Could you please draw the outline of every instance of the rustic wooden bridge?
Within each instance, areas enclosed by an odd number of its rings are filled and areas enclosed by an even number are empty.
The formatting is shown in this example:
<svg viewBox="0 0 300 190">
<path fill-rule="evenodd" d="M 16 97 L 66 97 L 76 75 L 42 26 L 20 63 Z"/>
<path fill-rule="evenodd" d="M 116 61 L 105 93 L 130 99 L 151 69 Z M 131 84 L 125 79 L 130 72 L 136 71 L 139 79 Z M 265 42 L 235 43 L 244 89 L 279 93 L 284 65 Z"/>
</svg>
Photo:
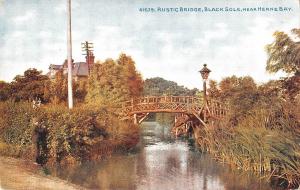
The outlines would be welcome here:
<svg viewBox="0 0 300 190">
<path fill-rule="evenodd" d="M 228 111 L 228 106 L 222 102 L 211 100 L 209 100 L 205 103 L 203 99 L 197 97 L 189 96 L 148 96 L 146 97 L 135 98 L 130 101 L 124 102 L 122 109 L 122 115 L 128 118 L 133 117 L 134 123 L 138 124 L 142 122 L 150 113 L 159 113 L 163 112 L 168 113 L 176 113 L 189 116 L 189 118 L 194 117 L 198 119 L 203 125 L 206 125 L 208 119 L 220 119 L 225 116 Z"/>
</svg>

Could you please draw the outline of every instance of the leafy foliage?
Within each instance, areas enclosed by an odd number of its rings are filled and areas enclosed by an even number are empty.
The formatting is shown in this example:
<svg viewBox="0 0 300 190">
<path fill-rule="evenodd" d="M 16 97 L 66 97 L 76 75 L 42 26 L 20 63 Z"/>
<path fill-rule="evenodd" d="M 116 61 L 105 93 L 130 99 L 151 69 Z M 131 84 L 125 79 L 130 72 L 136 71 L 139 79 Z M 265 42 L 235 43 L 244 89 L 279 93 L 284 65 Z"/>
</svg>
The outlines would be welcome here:
<svg viewBox="0 0 300 190">
<path fill-rule="evenodd" d="M 3 81 L 0 81 L 0 101 L 4 101 L 8 99 L 9 99 L 11 93 L 10 84 Z"/>
<path fill-rule="evenodd" d="M 143 89 L 143 81 L 141 76 L 137 71 L 135 67 L 135 63 L 131 57 L 126 55 L 127 54 L 121 54 L 116 62 L 117 62 L 117 64 L 121 66 L 123 72 L 121 73 L 123 76 L 125 81 L 124 81 L 128 89 L 130 98 L 131 97 L 136 97 L 140 96 Z"/>
<path fill-rule="evenodd" d="M 31 136 L 28 134 L 31 134 L 33 130 L 33 127 L 30 122 L 34 114 L 34 111 L 30 104 L 26 102 L 19 103 L 11 102 L 13 101 L 10 101 L 6 102 L 2 102 L 0 106 L 1 120 L 0 124 L 1 122 L 0 128 L 2 142 L 3 141 L 7 143 L 22 146 L 26 146 L 30 144 L 31 144 Z"/>
<path fill-rule="evenodd" d="M 41 74 L 42 72 L 35 69 L 29 69 L 24 72 L 24 75 L 18 75 L 16 76 L 11 84 L 11 98 L 16 101 L 25 100 L 31 100 L 36 99 L 38 98 L 43 99 L 44 93 L 44 89 L 47 88 L 46 83 L 48 79 L 48 77 L 44 75 Z"/>
<path fill-rule="evenodd" d="M 67 102 L 68 92 L 68 86 L 67 75 L 64 74 L 63 71 L 59 71 L 55 74 L 55 79 L 51 80 L 49 80 L 46 84 L 47 88 L 45 88 L 44 93 L 44 98 L 45 102 L 50 102 L 54 104 L 66 103 Z M 87 91 L 87 81 L 84 79 L 77 80 L 79 81 L 73 80 L 72 82 L 73 92 L 73 96 L 76 102 L 83 102 L 85 98 Z"/>
<path fill-rule="evenodd" d="M 91 104 L 96 103 L 99 105 L 116 105 L 120 103 L 133 97 L 139 96 L 142 90 L 143 84 L 141 76 L 135 69 L 135 64 L 131 57 L 124 54 L 121 54 L 118 60 L 107 59 L 104 63 L 98 63 L 94 65 L 93 69 L 88 81 L 88 88 L 87 92 L 86 101 Z"/>
<path fill-rule="evenodd" d="M 36 113 L 34 109 L 32 108 L 30 103 L 26 102 L 19 102 L 7 101 L 5 102 L 0 102 L 0 115 L 1 113 L 0 122 L 0 146 L 0 152 L 5 155 L 18 157 L 21 156 L 25 158 L 32 158 L 34 152 L 32 148 L 32 136 L 34 129 L 34 127 L 31 122 L 33 117 Z"/>
<path fill-rule="evenodd" d="M 67 78 L 63 73 L 63 71 L 58 71 L 55 75 L 55 79 L 51 81 L 48 83 L 49 89 L 48 93 L 47 94 L 47 100 L 48 98 L 50 102 L 57 104 L 57 103 L 66 102 L 67 100 L 68 95 L 67 92 Z"/>
<path fill-rule="evenodd" d="M 300 174 L 298 169 L 300 166 L 299 144 L 300 140 L 300 114 L 299 110 L 300 104 L 292 99 L 287 99 L 283 94 L 281 81 L 270 81 L 264 85 L 257 86 L 251 77 L 239 77 L 233 76 L 224 79 L 218 84 L 214 82 L 210 83 L 210 89 L 208 89 L 209 94 L 213 94 L 214 98 L 218 99 L 229 104 L 230 110 L 225 119 L 209 128 L 203 128 L 198 132 L 199 136 L 197 140 L 200 146 L 203 151 L 208 151 L 220 160 L 245 170 L 253 170 L 265 174 L 269 177 L 277 177 L 289 184 L 291 187 L 300 183 Z"/>
<path fill-rule="evenodd" d="M 268 58 L 266 70 L 270 72 L 277 72 L 281 70 L 287 73 L 290 73 L 295 75 L 299 75 L 300 69 L 300 29 L 294 29 L 293 28 L 292 33 L 297 37 L 294 39 L 287 34 L 283 33 L 285 32 L 280 32 L 276 31 L 274 34 L 275 40 L 273 43 L 267 45 L 266 48 L 269 58 Z"/>
<path fill-rule="evenodd" d="M 138 128 L 130 123 L 118 120 L 116 113 L 110 107 L 130 98 L 141 95 L 143 82 L 140 74 L 136 71 L 134 62 L 131 57 L 124 54 L 121 54 L 118 60 L 107 59 L 104 63 L 95 65 L 89 80 L 83 80 L 73 81 L 73 87 L 74 97 L 77 102 L 83 102 L 85 99 L 92 106 L 82 105 L 70 110 L 63 106 L 67 99 L 67 79 L 62 71 L 57 72 L 54 80 L 50 80 L 47 76 L 43 75 L 35 69 L 30 69 L 24 72 L 24 76 L 16 76 L 11 84 L 0 82 L 0 89 L 1 101 L 6 101 L 11 94 L 12 101 L 0 102 L 0 112 L 3 116 L 0 120 L 0 152 L 4 152 L 8 155 L 25 155 L 24 151 L 41 154 L 43 158 L 48 159 L 48 163 L 75 162 L 87 159 L 98 159 L 116 150 L 132 148 L 138 141 L 139 132 Z M 44 104 L 39 108 L 33 109 L 31 101 L 38 98 L 48 105 Z M 15 154 L 6 150 L 12 150 L 17 152 Z M 96 108 L 94 103 L 98 103 Z"/>
<path fill-rule="evenodd" d="M 167 95 L 182 96 L 188 95 L 190 96 L 194 96 L 198 90 L 196 88 L 191 90 L 183 86 L 180 86 L 176 83 L 172 81 L 169 81 L 159 77 L 154 78 L 146 79 L 144 85 L 144 89 L 143 94 L 147 96 Z"/>
<path fill-rule="evenodd" d="M 283 71 L 289 74 L 291 76 L 281 79 L 281 85 L 283 89 L 285 89 L 284 93 L 288 95 L 288 98 L 294 98 L 299 95 L 300 89 L 300 29 L 293 29 L 291 33 L 295 36 L 290 36 L 283 32 L 279 32 L 277 30 L 274 34 L 275 39 L 273 43 L 267 45 L 266 48 L 269 57 L 268 58 L 266 70 L 272 73 L 280 71 Z"/>
<path fill-rule="evenodd" d="M 49 164 L 59 163 L 78 162 L 85 160 L 98 159 L 109 154 L 114 151 L 128 149 L 136 145 L 139 139 L 139 128 L 127 122 L 118 121 L 117 117 L 108 110 L 104 108 L 96 109 L 92 107 L 77 107 L 70 111 L 65 106 L 57 105 L 48 105 L 37 109 L 33 109 L 31 103 L 23 102 L 15 102 L 11 101 L 0 103 L 0 113 L 5 116 L 0 118 L 0 152 L 7 155 L 18 156 L 24 156 L 28 149 L 33 155 L 37 150 L 38 146 L 45 143 L 45 147 L 41 146 L 39 152 L 43 154 Z M 42 133 L 46 134 L 42 139 L 38 136 Z M 8 149 L 12 150 L 9 153 Z"/>
<path fill-rule="evenodd" d="M 242 118 L 248 114 L 246 113 L 258 104 L 260 98 L 263 98 L 259 93 L 256 85 L 253 79 L 249 76 L 243 77 L 239 77 L 233 76 L 231 77 L 227 77 L 222 80 L 218 86 L 217 83 L 213 82 L 210 83 L 210 88 L 208 89 L 209 97 L 212 93 L 214 99 L 218 99 L 223 102 L 227 102 L 230 107 L 229 119 L 231 123 L 230 125 L 236 125 L 238 121 Z"/>
<path fill-rule="evenodd" d="M 207 90 L 208 96 L 213 99 L 215 99 L 219 98 L 221 94 L 219 93 L 221 93 L 219 89 L 218 88 L 218 83 L 216 81 L 212 80 L 210 80 L 209 83 L 209 88 Z"/>
</svg>

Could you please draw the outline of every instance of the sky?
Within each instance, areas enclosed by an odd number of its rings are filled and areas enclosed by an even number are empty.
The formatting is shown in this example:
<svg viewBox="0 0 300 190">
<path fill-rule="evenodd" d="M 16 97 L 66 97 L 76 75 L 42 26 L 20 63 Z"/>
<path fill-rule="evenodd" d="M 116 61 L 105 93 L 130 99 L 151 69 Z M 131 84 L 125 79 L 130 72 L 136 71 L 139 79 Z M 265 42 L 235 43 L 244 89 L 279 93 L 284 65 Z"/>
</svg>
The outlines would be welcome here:
<svg viewBox="0 0 300 190">
<path fill-rule="evenodd" d="M 224 77 L 233 75 L 253 77 L 258 84 L 286 75 L 284 73 L 268 74 L 265 70 L 267 55 L 265 51 L 265 45 L 270 43 L 275 39 L 271 36 L 276 30 L 288 32 L 293 28 L 299 27 L 300 23 L 299 0 L 146 0 L 72 0 L 72 30 L 73 58 L 75 62 L 86 60 L 81 50 L 81 42 L 88 41 L 94 43 L 94 54 L 96 60 L 103 61 L 108 58 L 117 59 L 120 53 L 125 53 L 134 59 L 137 68 L 144 78 L 159 77 L 174 81 L 181 85 L 191 88 L 195 87 L 201 89 L 202 81 L 199 71 L 205 62 L 211 71 L 209 78 L 219 81 Z M 67 56 L 67 42 L 66 0 L 0 0 L 0 80 L 11 81 L 16 75 L 21 74 L 28 68 L 36 68 L 46 73 L 50 64 L 62 64 Z M 288 11 L 255 11 L 233 12 L 224 11 L 206 12 L 180 12 L 180 7 L 185 8 L 226 8 L 273 8 L 286 7 Z M 178 8 L 178 12 L 161 12 L 158 8 Z M 141 8 L 153 8 L 156 12 L 140 12 Z"/>
</svg>

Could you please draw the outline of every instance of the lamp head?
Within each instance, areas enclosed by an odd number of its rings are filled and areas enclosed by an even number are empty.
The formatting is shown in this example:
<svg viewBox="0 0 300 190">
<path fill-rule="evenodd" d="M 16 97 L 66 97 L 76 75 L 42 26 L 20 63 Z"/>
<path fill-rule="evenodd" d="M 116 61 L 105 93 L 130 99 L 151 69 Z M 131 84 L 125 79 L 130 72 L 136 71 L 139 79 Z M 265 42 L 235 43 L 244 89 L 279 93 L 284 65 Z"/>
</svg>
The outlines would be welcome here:
<svg viewBox="0 0 300 190">
<path fill-rule="evenodd" d="M 204 64 L 203 67 L 199 72 L 200 72 L 203 79 L 206 80 L 208 79 L 209 73 L 212 71 L 207 68 L 207 64 Z"/>
</svg>

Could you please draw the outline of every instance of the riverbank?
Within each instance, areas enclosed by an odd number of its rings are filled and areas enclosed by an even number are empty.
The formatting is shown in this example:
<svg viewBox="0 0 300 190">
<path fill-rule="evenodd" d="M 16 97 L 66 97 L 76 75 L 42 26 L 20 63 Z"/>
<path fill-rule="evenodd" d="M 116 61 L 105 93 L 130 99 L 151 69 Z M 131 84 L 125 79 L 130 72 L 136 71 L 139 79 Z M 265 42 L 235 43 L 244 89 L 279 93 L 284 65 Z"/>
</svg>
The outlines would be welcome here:
<svg viewBox="0 0 300 190">
<path fill-rule="evenodd" d="M 86 189 L 77 185 L 72 184 L 68 182 L 55 177 L 49 176 L 45 174 L 42 167 L 37 164 L 27 160 L 22 160 L 9 157 L 4 157 L 0 156 L 0 189 L 3 190 L 12 189 L 16 190 L 27 189 L 36 190 L 34 189 L 43 190 L 53 190 L 51 189 L 60 190 L 81 190 Z"/>
</svg>

